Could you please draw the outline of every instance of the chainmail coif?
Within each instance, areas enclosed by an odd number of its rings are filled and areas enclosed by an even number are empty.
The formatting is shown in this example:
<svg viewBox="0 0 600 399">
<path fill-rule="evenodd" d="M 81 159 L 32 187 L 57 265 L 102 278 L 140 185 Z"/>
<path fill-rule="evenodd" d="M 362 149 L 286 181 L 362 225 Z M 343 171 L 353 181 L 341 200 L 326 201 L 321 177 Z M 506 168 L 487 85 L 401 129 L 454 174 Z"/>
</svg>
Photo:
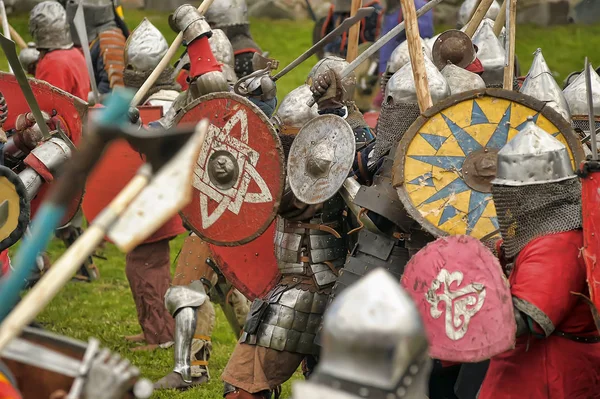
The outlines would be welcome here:
<svg viewBox="0 0 600 399">
<path fill-rule="evenodd" d="M 421 113 L 417 103 L 404 103 L 394 104 L 393 101 L 385 101 L 382 105 L 380 114 L 376 128 L 376 134 L 377 136 L 374 148 L 373 159 L 379 159 L 387 153 L 392 147 L 396 146 L 408 129 L 418 117 Z"/>
<path fill-rule="evenodd" d="M 492 191 L 505 252 L 506 259 L 512 259 L 533 239 L 546 235 L 578 229 L 582 227 L 581 204 L 581 184 L 578 178 L 575 178 L 560 182 L 515 187 L 511 186 L 492 185 Z"/>
</svg>

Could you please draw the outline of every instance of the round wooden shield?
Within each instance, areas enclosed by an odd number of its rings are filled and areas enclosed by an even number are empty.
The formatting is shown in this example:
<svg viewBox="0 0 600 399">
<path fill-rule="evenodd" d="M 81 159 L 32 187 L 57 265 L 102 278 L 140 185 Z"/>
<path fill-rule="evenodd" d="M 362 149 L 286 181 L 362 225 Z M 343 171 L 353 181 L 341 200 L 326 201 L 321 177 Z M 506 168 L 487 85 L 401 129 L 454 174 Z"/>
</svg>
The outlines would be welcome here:
<svg viewBox="0 0 600 399">
<path fill-rule="evenodd" d="M 193 181 L 194 192 L 191 203 L 180 212 L 182 219 L 196 234 L 209 243 L 226 246 L 238 246 L 252 241 L 264 232 L 275 218 L 284 188 L 284 173 L 283 150 L 275 129 L 261 110 L 247 99 L 232 93 L 222 92 L 203 96 L 191 103 L 178 114 L 175 121 L 179 125 L 194 125 L 206 118 L 211 122 L 194 172 Z"/>
<path fill-rule="evenodd" d="M 568 122 L 544 103 L 523 94 L 499 89 L 484 89 L 459 94 L 451 97 L 431 108 L 421 115 L 406 132 L 396 151 L 393 174 L 393 184 L 407 211 L 426 230 L 436 236 L 467 234 L 479 239 L 494 233 L 499 228 L 491 192 L 491 181 L 495 178 L 497 152 L 521 130 L 530 118 L 540 127 L 566 145 L 575 168 L 585 156 L 580 141 Z"/>
<path fill-rule="evenodd" d="M 254 240 L 246 244 L 234 247 L 221 246 L 209 244 L 214 259 L 224 277 L 249 300 L 263 297 L 275 286 L 280 279 L 281 275 L 278 268 L 274 252 L 275 223 L 272 223 L 265 232 Z"/>
<path fill-rule="evenodd" d="M 22 236 L 26 230 L 30 220 L 30 205 L 27 199 L 27 190 L 20 178 L 10 169 L 4 166 L 0 166 L 0 252 L 14 245 Z"/>
</svg>

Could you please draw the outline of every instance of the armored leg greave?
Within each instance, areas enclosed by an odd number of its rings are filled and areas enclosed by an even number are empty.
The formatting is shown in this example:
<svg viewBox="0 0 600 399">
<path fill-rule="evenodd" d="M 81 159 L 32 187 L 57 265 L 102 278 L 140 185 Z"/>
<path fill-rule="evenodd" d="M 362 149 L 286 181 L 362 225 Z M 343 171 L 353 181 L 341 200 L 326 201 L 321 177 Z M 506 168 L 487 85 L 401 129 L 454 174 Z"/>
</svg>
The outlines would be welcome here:
<svg viewBox="0 0 600 399">
<path fill-rule="evenodd" d="M 196 309 L 191 307 L 187 307 L 180 310 L 175 317 L 175 339 L 174 354 L 175 362 L 174 371 L 180 374 L 182 378 L 185 382 L 191 383 L 191 366 L 190 362 L 192 342 L 193 339 L 197 321 Z"/>
</svg>

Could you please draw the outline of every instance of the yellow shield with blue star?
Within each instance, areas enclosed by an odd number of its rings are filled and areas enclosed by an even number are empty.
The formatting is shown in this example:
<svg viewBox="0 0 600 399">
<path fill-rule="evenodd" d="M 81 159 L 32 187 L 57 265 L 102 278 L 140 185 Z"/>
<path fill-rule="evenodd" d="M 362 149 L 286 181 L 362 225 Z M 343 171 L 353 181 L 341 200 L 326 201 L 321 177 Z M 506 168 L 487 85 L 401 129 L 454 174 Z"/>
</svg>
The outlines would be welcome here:
<svg viewBox="0 0 600 399">
<path fill-rule="evenodd" d="M 479 239 L 492 236 L 499 228 L 491 192 L 491 181 L 495 178 L 497 153 L 508 142 L 531 120 L 537 125 L 566 145 L 570 154 L 574 169 L 585 156 L 579 139 L 569 123 L 546 104 L 531 97 L 515 92 L 498 89 L 482 89 L 452 96 L 423 113 L 406 132 L 397 149 L 394 162 L 393 183 L 399 196 L 410 215 L 427 231 L 436 236 L 453 235 L 469 235 Z"/>
</svg>

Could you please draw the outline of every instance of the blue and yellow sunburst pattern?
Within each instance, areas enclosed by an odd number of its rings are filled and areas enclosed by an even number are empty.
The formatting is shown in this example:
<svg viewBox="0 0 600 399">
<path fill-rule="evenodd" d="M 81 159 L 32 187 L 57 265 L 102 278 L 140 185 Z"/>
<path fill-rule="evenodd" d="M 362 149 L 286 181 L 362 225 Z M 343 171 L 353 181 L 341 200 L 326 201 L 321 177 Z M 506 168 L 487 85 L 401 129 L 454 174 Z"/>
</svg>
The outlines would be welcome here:
<svg viewBox="0 0 600 399">
<path fill-rule="evenodd" d="M 542 114 L 522 104 L 501 98 L 485 96 L 474 99 L 469 99 L 450 106 L 427 120 L 413 137 L 405 151 L 404 162 L 404 183 L 401 188 L 412 205 L 432 226 L 426 226 L 431 231 L 431 227 L 439 233 L 453 235 L 466 234 L 480 239 L 499 228 L 491 193 L 477 191 L 468 186 L 463 177 L 463 164 L 467 155 L 475 151 L 489 149 L 499 150 L 524 127 L 529 116 L 539 126 L 565 144 L 569 148 L 565 137 L 555 125 Z M 569 150 L 572 161 L 574 154 Z"/>
</svg>

